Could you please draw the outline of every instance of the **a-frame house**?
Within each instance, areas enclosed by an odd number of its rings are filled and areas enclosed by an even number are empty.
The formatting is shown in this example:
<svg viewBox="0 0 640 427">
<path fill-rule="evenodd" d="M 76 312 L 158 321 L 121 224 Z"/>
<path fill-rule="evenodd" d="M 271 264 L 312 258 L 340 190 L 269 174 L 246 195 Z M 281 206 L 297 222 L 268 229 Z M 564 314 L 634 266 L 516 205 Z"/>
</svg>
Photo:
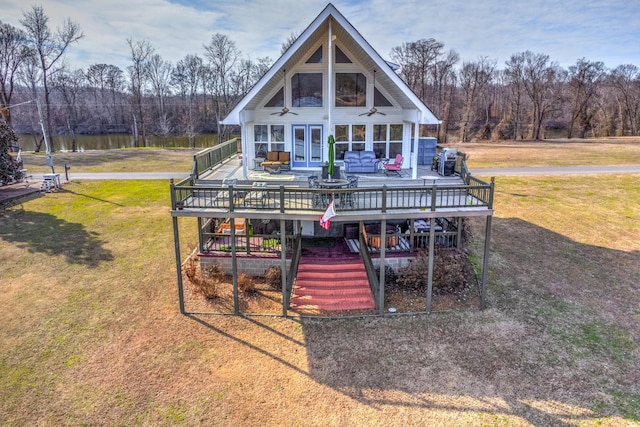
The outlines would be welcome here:
<svg viewBox="0 0 640 427">
<path fill-rule="evenodd" d="M 374 151 L 377 158 L 393 158 L 400 153 L 407 160 L 402 167 L 412 169 L 415 175 L 417 156 L 412 156 L 418 138 L 419 124 L 438 124 L 439 120 L 394 71 L 395 66 L 387 62 L 380 55 L 331 3 L 324 9 L 271 68 L 223 120 L 223 124 L 239 125 L 241 130 L 245 180 L 248 170 L 260 165 L 255 160 L 264 158 L 268 152 L 283 151 L 291 153 L 291 170 L 303 170 L 317 168 L 320 163 L 327 160 L 327 137 L 334 134 L 336 161 L 342 160 L 346 151 Z"/>
</svg>

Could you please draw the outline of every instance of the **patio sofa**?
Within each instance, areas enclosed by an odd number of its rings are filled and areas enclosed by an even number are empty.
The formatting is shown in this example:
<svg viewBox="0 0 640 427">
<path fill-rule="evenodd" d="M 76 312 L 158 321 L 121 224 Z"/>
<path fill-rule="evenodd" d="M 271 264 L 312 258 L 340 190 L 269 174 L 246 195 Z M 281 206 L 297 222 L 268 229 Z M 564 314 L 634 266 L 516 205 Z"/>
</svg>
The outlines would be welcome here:
<svg viewBox="0 0 640 427">
<path fill-rule="evenodd" d="M 373 151 L 346 151 L 344 154 L 344 161 L 345 173 L 376 173 L 379 168 L 379 161 Z"/>
<path fill-rule="evenodd" d="M 266 160 L 261 163 L 262 168 L 267 167 L 269 169 L 290 170 L 290 152 L 284 151 L 268 151 Z"/>
</svg>

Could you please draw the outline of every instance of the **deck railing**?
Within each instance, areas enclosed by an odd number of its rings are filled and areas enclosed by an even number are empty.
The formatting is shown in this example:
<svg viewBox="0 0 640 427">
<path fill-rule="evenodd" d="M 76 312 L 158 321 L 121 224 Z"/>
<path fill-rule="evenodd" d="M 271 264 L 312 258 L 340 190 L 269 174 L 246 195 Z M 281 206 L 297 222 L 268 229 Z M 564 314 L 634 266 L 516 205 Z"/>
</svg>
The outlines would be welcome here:
<svg viewBox="0 0 640 427">
<path fill-rule="evenodd" d="M 493 194 L 493 183 L 487 183 L 469 175 L 469 185 L 453 185 L 393 187 L 384 186 L 376 188 L 364 187 L 332 190 L 308 188 L 277 186 L 254 188 L 249 186 L 227 187 L 220 184 L 197 184 L 190 178 L 171 185 L 173 210 L 194 209 L 223 210 L 227 212 L 242 211 L 277 211 L 283 214 L 288 213 L 323 212 L 331 200 L 335 201 L 335 210 L 343 212 L 376 212 L 385 213 L 392 210 L 428 210 L 433 211 L 445 208 L 492 208 Z"/>
<path fill-rule="evenodd" d="M 194 154 L 194 161 L 191 175 L 193 179 L 197 179 L 217 165 L 226 159 L 238 153 L 240 144 L 240 138 L 235 138 L 206 149 Z"/>
<path fill-rule="evenodd" d="M 358 234 L 359 234 L 359 251 L 362 259 L 373 296 L 376 308 L 376 309 L 380 310 L 379 303 L 379 293 L 380 291 L 379 278 L 376 273 L 369 251 L 367 249 L 367 243 L 361 229 Z"/>
</svg>

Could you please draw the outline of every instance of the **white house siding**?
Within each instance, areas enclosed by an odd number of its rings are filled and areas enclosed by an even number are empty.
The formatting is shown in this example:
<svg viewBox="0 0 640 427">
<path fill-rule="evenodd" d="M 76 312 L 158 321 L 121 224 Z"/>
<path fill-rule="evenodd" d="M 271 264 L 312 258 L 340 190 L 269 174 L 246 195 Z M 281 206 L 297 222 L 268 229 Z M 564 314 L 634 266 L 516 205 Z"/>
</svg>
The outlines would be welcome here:
<svg viewBox="0 0 640 427">
<path fill-rule="evenodd" d="M 238 104 L 224 120 L 223 124 L 240 124 L 243 131 L 242 135 L 247 167 L 253 168 L 255 155 L 254 125 L 263 124 L 268 125 L 279 124 L 284 125 L 285 150 L 294 154 L 292 125 L 322 125 L 322 161 L 327 161 L 326 142 L 328 136 L 335 133 L 334 125 L 366 125 L 365 150 L 373 150 L 373 124 L 401 124 L 403 128 L 403 141 L 402 154 L 405 159 L 404 168 L 411 167 L 411 140 L 414 136 L 412 129 L 412 124 L 437 124 L 438 120 L 421 100 L 417 98 L 388 65 L 333 5 L 329 4 L 318 16 L 257 84 Z M 364 74 L 367 79 L 367 101 L 365 107 L 335 107 L 335 73 L 355 72 Z M 299 72 L 322 73 L 323 91 L 323 107 L 292 107 L 291 102 L 292 94 L 291 77 Z M 373 108 L 373 93 L 374 87 L 373 70 L 377 70 L 375 85 L 394 107 L 375 107 L 386 115 L 359 116 Z M 286 73 L 285 106 L 296 114 L 279 115 L 283 107 L 263 107 L 281 89 L 285 69 Z M 337 46 L 353 63 L 334 63 L 334 52 L 329 53 L 328 46 Z M 305 63 L 320 46 L 323 48 L 322 63 Z M 331 63 L 331 77 L 328 69 Z"/>
<path fill-rule="evenodd" d="M 335 88 L 335 82 L 330 86 L 328 81 L 327 50 L 326 43 L 318 42 L 302 56 L 303 60 L 286 71 L 287 86 L 285 92 L 287 98 L 286 103 L 287 107 L 298 115 L 290 113 L 280 116 L 281 107 L 260 107 L 254 110 L 254 121 L 246 124 L 245 130 L 248 137 L 247 142 L 248 160 L 256 157 L 255 144 L 254 125 L 284 125 L 285 139 L 285 151 L 293 152 L 293 125 L 321 125 L 323 129 L 323 139 L 326 140 L 330 134 L 335 134 L 335 125 L 366 125 L 366 131 L 365 150 L 373 150 L 374 123 L 387 125 L 398 124 L 403 124 L 403 157 L 410 159 L 411 123 L 403 122 L 403 110 L 397 106 L 398 102 L 390 96 L 388 91 L 377 81 L 376 86 L 395 107 L 377 107 L 379 111 L 383 112 L 387 115 L 376 114 L 369 116 L 359 116 L 373 107 L 373 98 L 374 86 L 372 70 L 368 70 L 356 61 L 356 55 L 352 54 L 347 48 L 339 45 L 342 50 L 353 62 L 352 64 L 334 64 L 333 75 L 342 72 L 356 72 L 364 74 L 367 79 L 367 107 L 334 107 L 334 94 L 329 92 L 329 87 Z M 291 76 L 297 73 L 323 73 L 323 107 L 291 107 Z M 314 53 L 322 43 L 323 49 L 323 64 L 305 64 L 306 59 Z M 274 89 L 265 96 L 258 104 L 263 106 L 280 90 L 282 83 L 282 78 Z M 323 147 L 322 160 L 327 161 L 326 147 Z M 329 123 L 329 108 L 331 108 L 332 123 Z M 326 41 L 328 34 L 324 33 L 321 41 Z M 405 167 L 410 164 L 407 160 Z M 252 162 L 248 167 L 253 167 Z"/>
</svg>

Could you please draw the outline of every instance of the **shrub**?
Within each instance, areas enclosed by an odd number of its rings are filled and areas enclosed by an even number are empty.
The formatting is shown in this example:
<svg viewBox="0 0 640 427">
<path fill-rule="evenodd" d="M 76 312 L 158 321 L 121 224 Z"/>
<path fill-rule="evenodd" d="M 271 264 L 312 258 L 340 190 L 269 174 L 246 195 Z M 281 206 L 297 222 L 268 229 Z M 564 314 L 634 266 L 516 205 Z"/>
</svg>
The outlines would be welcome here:
<svg viewBox="0 0 640 427">
<path fill-rule="evenodd" d="M 390 285 L 395 284 L 397 281 L 397 275 L 394 269 L 389 266 L 385 266 L 385 284 Z M 376 274 L 379 278 L 380 271 L 380 268 L 376 268 Z"/>
<path fill-rule="evenodd" d="M 435 293 L 441 293 L 457 290 L 466 287 L 466 272 L 468 268 L 468 262 L 466 254 L 462 251 L 449 249 L 437 248 L 434 255 L 433 278 L 433 288 Z M 397 283 L 401 284 L 410 289 L 422 292 L 426 290 L 428 275 L 428 262 L 429 258 L 428 251 L 420 251 L 415 259 L 410 262 L 408 266 L 398 272 Z"/>
<path fill-rule="evenodd" d="M 462 244 L 465 246 L 471 241 L 473 237 L 472 228 L 468 217 L 463 217 L 459 224 L 460 224 L 461 230 L 461 234 Z"/>
<path fill-rule="evenodd" d="M 9 153 L 11 146 L 19 140 L 14 130 L 4 121 L 0 113 L 0 184 L 5 184 L 9 183 L 13 180 L 22 178 L 22 173 L 18 171 L 20 168 L 17 162 Z"/>
<path fill-rule="evenodd" d="M 207 279 L 209 279 L 218 283 L 225 279 L 225 274 L 219 264 L 208 264 L 203 270 L 203 276 Z"/>
<path fill-rule="evenodd" d="M 196 293 L 198 293 L 209 299 L 216 298 L 219 296 L 219 292 L 218 285 L 224 275 L 219 265 L 216 264 L 210 265 L 202 269 L 201 265 L 196 257 L 191 257 L 184 263 L 183 270 L 189 281 L 193 284 Z"/>
<path fill-rule="evenodd" d="M 238 288 L 240 292 L 241 292 L 246 296 L 256 295 L 257 291 L 255 285 L 254 278 L 244 273 L 239 273 L 237 281 L 238 281 Z"/>
<path fill-rule="evenodd" d="M 282 278 L 281 267 L 271 266 L 266 270 L 265 275 L 265 280 L 267 284 L 277 290 L 282 290 Z"/>
</svg>

